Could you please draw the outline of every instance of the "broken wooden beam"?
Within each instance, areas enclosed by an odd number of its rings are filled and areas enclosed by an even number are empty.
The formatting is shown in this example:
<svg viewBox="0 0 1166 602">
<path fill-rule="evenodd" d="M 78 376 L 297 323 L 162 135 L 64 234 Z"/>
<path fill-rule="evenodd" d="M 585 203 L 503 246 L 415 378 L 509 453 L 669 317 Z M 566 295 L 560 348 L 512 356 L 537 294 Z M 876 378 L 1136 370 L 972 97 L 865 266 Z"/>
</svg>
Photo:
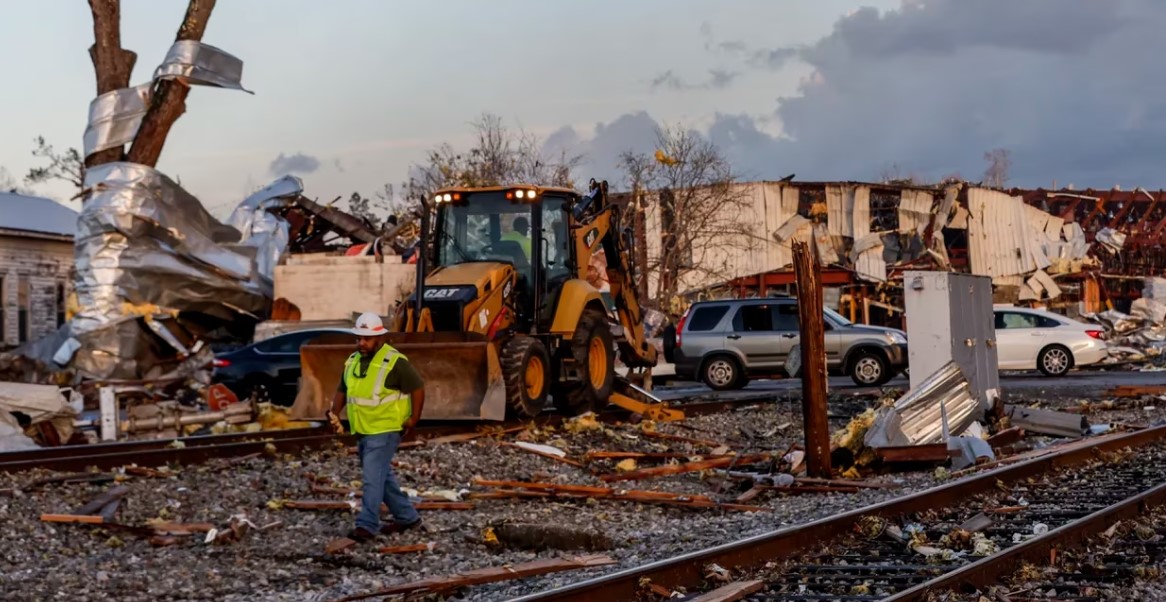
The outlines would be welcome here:
<svg viewBox="0 0 1166 602">
<path fill-rule="evenodd" d="M 992 436 L 987 439 L 988 444 L 994 449 L 1005 447 L 1019 442 L 1024 439 L 1025 433 L 1024 428 L 1016 427 L 1012 427 L 1001 431 Z"/>
<path fill-rule="evenodd" d="M 1012 405 L 1005 405 L 1005 414 L 1013 426 L 1020 427 L 1028 431 L 1048 435 L 1072 438 L 1080 438 L 1089 430 L 1088 420 L 1082 415 L 1058 411 L 1024 407 Z"/>
<path fill-rule="evenodd" d="M 565 455 L 561 456 L 535 448 L 510 442 L 501 442 L 500 446 L 516 449 L 542 457 L 580 469 L 586 469 L 585 465 L 577 461 L 569 459 Z"/>
<path fill-rule="evenodd" d="M 875 453 L 884 463 L 943 463 L 961 453 L 957 450 L 949 450 L 946 443 L 929 444 L 873 448 Z"/>
<path fill-rule="evenodd" d="M 765 453 L 737 456 L 725 456 L 713 459 L 687 463 L 648 468 L 616 474 L 607 474 L 600 477 L 605 482 L 645 479 L 725 467 L 733 464 L 738 465 L 748 465 L 770 459 L 770 455 Z"/>
<path fill-rule="evenodd" d="M 82 515 L 45 513 L 40 515 L 40 520 L 44 522 L 73 523 L 100 524 L 105 522 L 103 517 L 99 515 Z"/>
<path fill-rule="evenodd" d="M 748 596 L 759 591 L 765 587 L 765 582 L 757 580 L 730 583 L 714 590 L 690 599 L 689 602 L 736 602 L 743 599 Z"/>
<path fill-rule="evenodd" d="M 570 558 L 552 559 L 542 559 L 524 563 L 467 571 L 443 577 L 436 577 L 392 586 L 373 592 L 343 598 L 335 602 L 353 602 L 370 598 L 407 594 L 417 592 L 446 592 L 470 586 L 529 577 L 563 571 L 612 565 L 617 563 L 614 559 L 605 555 L 587 555 Z"/>
<path fill-rule="evenodd" d="M 398 554 L 402 554 L 420 552 L 433 552 L 438 545 L 434 542 L 397 546 L 385 546 L 378 549 L 378 553 L 391 555 Z"/>
</svg>

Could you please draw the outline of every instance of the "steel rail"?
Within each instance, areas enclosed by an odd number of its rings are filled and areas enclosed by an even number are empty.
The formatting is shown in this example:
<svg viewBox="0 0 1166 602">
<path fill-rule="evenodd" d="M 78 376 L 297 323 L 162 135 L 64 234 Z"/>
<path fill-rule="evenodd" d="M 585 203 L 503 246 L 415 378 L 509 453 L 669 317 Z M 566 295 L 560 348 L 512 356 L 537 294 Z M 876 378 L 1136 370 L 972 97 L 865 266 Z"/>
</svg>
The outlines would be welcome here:
<svg viewBox="0 0 1166 602">
<path fill-rule="evenodd" d="M 1099 453 L 1140 446 L 1166 439 L 1166 425 L 1100 440 L 974 475 L 962 480 L 818 520 L 799 526 L 782 529 L 629 569 L 559 588 L 516 598 L 511 602 L 582 602 L 598 600 L 636 600 L 643 579 L 671 589 L 684 588 L 694 590 L 702 584 L 705 567 L 711 563 L 743 570 L 758 568 L 768 562 L 786 558 L 821 545 L 826 541 L 845 534 L 863 517 L 872 516 L 896 518 L 913 513 L 954 505 L 972 496 L 992 489 L 998 481 L 1009 483 L 1086 462 Z"/>
<path fill-rule="evenodd" d="M 1048 561 L 1050 549 L 1080 543 L 1088 538 L 1100 533 L 1116 522 L 1142 516 L 1152 507 L 1166 503 L 1166 484 L 1162 484 L 1035 537 L 886 598 L 882 602 L 925 602 L 931 593 L 961 587 L 982 588 L 999 582 L 1001 578 L 1014 572 L 1022 562 L 1037 564 Z"/>
</svg>

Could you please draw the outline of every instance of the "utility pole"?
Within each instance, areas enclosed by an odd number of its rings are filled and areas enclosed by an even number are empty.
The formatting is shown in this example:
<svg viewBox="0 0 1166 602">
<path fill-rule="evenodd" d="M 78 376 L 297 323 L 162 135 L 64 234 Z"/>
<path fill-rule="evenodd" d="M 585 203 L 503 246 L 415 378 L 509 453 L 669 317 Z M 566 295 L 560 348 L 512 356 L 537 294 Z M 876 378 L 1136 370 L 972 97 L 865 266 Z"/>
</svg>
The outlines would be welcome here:
<svg viewBox="0 0 1166 602">
<path fill-rule="evenodd" d="M 792 247 L 798 297 L 802 382 L 803 396 L 802 400 L 807 474 L 815 478 L 828 478 L 832 476 L 827 400 L 827 380 L 824 329 L 823 294 L 820 277 L 820 268 L 814 247 L 803 242 L 794 241 Z"/>
</svg>

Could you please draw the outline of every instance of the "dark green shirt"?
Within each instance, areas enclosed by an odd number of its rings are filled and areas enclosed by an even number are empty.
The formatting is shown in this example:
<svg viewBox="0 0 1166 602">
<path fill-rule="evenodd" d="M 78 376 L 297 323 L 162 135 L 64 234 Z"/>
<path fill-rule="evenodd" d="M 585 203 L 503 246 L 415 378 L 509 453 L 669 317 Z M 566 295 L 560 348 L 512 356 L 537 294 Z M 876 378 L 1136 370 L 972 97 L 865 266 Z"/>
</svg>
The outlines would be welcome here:
<svg viewBox="0 0 1166 602">
<path fill-rule="evenodd" d="M 400 391 L 407 394 L 424 387 L 424 382 L 416 370 L 406 358 L 402 357 L 396 362 L 391 370 L 386 374 L 384 384 L 385 388 Z M 360 358 L 360 367 L 357 374 L 366 374 L 372 359 L 372 355 Z M 338 388 L 338 392 L 346 394 L 346 385 L 345 380 L 342 376 Z"/>
</svg>

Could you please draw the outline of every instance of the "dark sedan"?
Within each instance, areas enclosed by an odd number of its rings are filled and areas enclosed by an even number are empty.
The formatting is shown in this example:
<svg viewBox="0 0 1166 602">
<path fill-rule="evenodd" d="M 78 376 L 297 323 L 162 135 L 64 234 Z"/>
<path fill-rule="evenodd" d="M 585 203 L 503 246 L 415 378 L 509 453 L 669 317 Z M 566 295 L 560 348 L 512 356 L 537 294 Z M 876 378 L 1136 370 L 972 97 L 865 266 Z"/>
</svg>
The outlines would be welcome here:
<svg viewBox="0 0 1166 602">
<path fill-rule="evenodd" d="M 269 401 L 282 406 L 289 406 L 293 404 L 297 393 L 301 371 L 299 350 L 302 345 L 315 339 L 329 343 L 354 343 L 355 337 L 347 329 L 333 328 L 321 328 L 287 332 L 247 346 L 215 355 L 212 381 L 228 386 L 240 399 L 248 398 L 254 391 L 260 400 Z"/>
</svg>

